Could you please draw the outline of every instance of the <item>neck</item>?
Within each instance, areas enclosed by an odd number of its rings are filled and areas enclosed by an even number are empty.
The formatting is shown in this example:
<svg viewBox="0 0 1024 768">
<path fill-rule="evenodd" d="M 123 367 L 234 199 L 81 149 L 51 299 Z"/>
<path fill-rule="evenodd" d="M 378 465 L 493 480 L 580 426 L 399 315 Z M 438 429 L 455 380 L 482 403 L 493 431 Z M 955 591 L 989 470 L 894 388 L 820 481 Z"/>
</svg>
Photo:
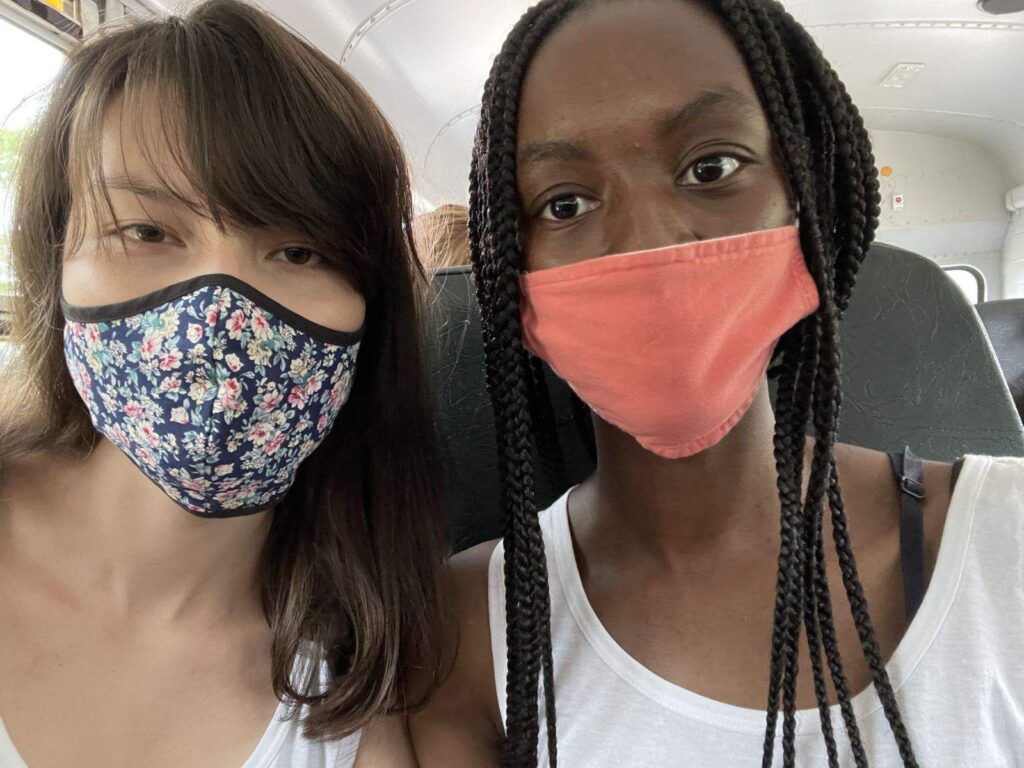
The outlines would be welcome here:
<svg viewBox="0 0 1024 768">
<path fill-rule="evenodd" d="M 107 440 L 102 439 L 87 457 L 39 457 L 21 464 L 5 478 L 6 510 L 0 518 L 6 545 L 26 567 L 41 569 L 93 603 L 98 601 L 119 614 L 133 618 L 162 617 L 170 620 L 198 614 L 218 620 L 244 616 L 249 621 L 258 609 L 257 566 L 270 521 L 268 513 L 228 519 L 204 519 L 190 514 L 170 499 Z"/>
<path fill-rule="evenodd" d="M 778 515 L 779 505 L 773 444 L 774 419 L 765 382 L 746 416 L 719 444 L 696 455 L 681 459 L 666 459 L 649 452 L 627 434 L 595 417 L 598 469 L 579 491 L 581 507 L 590 510 L 589 523 L 617 541 L 627 540 L 658 555 L 677 556 L 723 545 L 778 539 Z"/>
</svg>

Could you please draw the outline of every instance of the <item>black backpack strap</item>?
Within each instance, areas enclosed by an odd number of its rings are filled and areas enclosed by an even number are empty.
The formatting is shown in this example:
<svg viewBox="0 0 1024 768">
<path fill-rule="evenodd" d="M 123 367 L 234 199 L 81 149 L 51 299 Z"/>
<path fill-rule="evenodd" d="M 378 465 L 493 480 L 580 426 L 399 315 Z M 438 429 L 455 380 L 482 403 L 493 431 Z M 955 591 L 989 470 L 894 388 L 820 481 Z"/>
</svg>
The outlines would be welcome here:
<svg viewBox="0 0 1024 768">
<path fill-rule="evenodd" d="M 899 516 L 901 565 L 904 585 L 905 609 L 908 623 L 912 621 L 923 599 L 926 589 L 926 579 L 923 518 L 925 491 L 923 481 L 923 462 L 907 446 L 902 452 L 888 453 L 899 486 L 901 503 Z"/>
</svg>

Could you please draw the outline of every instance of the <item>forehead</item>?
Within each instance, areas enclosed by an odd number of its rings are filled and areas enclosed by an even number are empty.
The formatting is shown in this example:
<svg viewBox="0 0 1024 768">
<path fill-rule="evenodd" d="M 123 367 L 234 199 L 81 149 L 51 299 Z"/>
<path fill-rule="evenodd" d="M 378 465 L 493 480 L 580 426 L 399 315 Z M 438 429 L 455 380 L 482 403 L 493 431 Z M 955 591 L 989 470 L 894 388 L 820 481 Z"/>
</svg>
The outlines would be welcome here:
<svg viewBox="0 0 1024 768">
<path fill-rule="evenodd" d="M 188 138 L 185 134 L 179 110 L 149 94 L 133 97 L 118 94 L 112 98 L 103 110 L 99 128 L 99 166 L 104 178 L 127 175 L 132 177 L 153 176 L 171 182 L 173 187 L 187 186 L 187 170 Z"/>
<path fill-rule="evenodd" d="M 180 100 L 171 92 L 156 94 L 149 88 L 140 93 L 114 93 L 104 102 L 78 112 L 73 136 L 69 172 L 73 216 L 88 212 L 93 216 L 101 215 L 111 204 L 111 196 L 120 200 L 126 195 L 147 191 L 165 202 L 177 201 L 199 212 L 204 210 L 204 196 L 196 191 L 202 187 L 193 164 L 188 129 L 181 115 Z"/>
<path fill-rule="evenodd" d="M 541 45 L 527 74 L 520 99 L 519 145 L 533 141 L 567 138 L 608 128 L 617 129 L 627 122 L 636 125 L 662 116 L 710 91 L 734 92 L 753 105 L 760 106 L 743 58 L 720 20 L 698 3 L 688 0 L 614 0 L 596 3 L 570 18 Z"/>
</svg>

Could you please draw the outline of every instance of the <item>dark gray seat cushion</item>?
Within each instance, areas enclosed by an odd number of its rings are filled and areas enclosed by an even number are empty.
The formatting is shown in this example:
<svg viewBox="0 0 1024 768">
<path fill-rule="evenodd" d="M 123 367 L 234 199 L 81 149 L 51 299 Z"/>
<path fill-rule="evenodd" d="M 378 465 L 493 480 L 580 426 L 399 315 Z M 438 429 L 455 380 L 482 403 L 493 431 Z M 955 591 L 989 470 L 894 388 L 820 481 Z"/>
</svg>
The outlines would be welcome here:
<svg viewBox="0 0 1024 768">
<path fill-rule="evenodd" d="M 975 307 L 987 332 L 1019 413 L 1024 417 L 1024 298 L 981 303 Z"/>
</svg>

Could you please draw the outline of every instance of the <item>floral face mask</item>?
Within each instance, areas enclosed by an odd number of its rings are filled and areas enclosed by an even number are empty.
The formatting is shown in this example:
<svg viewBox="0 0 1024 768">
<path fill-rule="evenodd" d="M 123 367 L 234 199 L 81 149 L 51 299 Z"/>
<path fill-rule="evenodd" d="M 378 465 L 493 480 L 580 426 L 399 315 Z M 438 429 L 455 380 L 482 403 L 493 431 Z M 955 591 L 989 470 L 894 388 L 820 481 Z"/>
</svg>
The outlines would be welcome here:
<svg viewBox="0 0 1024 768">
<path fill-rule="evenodd" d="M 98 307 L 77 307 L 61 302 L 65 317 L 64 348 L 69 372 L 97 430 L 121 450 L 171 498 L 191 513 L 206 517 L 232 517 L 256 512 L 278 503 L 293 483 L 298 467 L 326 437 L 351 390 L 362 329 L 349 333 L 323 327 L 295 314 L 237 278 L 216 274 L 197 277 L 130 301 Z"/>
</svg>

